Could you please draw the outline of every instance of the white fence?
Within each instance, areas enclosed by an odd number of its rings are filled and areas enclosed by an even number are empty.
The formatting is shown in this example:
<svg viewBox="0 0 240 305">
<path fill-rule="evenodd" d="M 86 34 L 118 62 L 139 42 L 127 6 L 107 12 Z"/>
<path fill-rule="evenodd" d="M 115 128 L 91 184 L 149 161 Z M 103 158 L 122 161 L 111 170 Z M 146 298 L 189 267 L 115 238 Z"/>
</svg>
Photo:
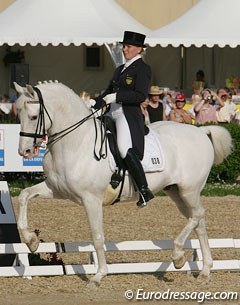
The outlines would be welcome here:
<svg viewBox="0 0 240 305">
<path fill-rule="evenodd" d="M 97 270 L 97 263 L 96 254 L 93 245 L 88 242 L 81 242 L 79 243 L 40 243 L 37 253 L 65 253 L 88 252 L 91 258 L 89 264 L 75 265 L 55 265 L 33 266 L 29 266 L 28 260 L 27 256 L 30 252 L 26 245 L 22 243 L 4 244 L 0 244 L 0 254 L 12 254 L 14 253 L 18 255 L 17 265 L 12 267 L 0 267 L 0 276 L 22 276 L 26 277 L 37 276 L 43 276 L 83 274 L 95 274 Z M 108 264 L 108 269 L 110 274 L 130 273 L 148 273 L 174 271 L 187 271 L 198 272 L 202 267 L 202 257 L 198 240 L 187 240 L 184 247 L 186 249 L 192 249 L 194 253 L 193 257 L 198 257 L 198 260 L 194 260 L 186 262 L 182 269 L 175 269 L 172 262 L 125 263 Z M 149 240 L 147 241 L 134 241 L 112 242 L 105 242 L 105 251 L 125 251 L 158 250 L 173 250 L 173 240 Z M 240 239 L 210 239 L 209 241 L 211 249 L 221 249 L 225 248 L 240 249 Z M 214 260 L 212 271 L 223 270 L 240 271 L 240 260 L 235 260 Z"/>
</svg>

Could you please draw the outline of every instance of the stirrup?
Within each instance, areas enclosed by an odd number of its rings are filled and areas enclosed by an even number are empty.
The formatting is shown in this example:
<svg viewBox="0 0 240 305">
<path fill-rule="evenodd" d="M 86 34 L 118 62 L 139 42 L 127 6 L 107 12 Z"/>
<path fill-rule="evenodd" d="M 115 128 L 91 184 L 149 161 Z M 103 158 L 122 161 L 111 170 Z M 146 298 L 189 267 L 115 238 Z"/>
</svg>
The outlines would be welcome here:
<svg viewBox="0 0 240 305">
<path fill-rule="evenodd" d="M 137 203 L 136 203 L 139 208 L 145 207 L 150 200 L 154 198 L 154 196 L 151 191 L 147 188 L 146 189 L 142 189 L 139 193 L 140 197 Z"/>
</svg>

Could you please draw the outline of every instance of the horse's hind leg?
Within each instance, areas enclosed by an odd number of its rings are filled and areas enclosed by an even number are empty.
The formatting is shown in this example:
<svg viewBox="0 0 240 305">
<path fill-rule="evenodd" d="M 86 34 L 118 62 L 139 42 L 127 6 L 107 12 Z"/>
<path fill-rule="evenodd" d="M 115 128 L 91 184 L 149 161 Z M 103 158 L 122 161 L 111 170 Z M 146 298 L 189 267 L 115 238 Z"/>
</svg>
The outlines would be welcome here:
<svg viewBox="0 0 240 305">
<path fill-rule="evenodd" d="M 19 206 L 18 227 L 21 232 L 26 243 L 31 251 L 31 252 L 35 252 L 37 250 L 39 243 L 39 239 L 36 234 L 35 232 L 30 232 L 28 228 L 27 211 L 27 207 L 29 199 L 33 198 L 39 195 L 40 196 L 48 198 L 53 198 L 53 194 L 52 192 L 47 186 L 45 182 L 42 182 L 38 184 L 31 187 L 26 188 L 22 190 L 18 198 Z"/>
<path fill-rule="evenodd" d="M 177 207 L 182 214 L 188 219 L 190 218 L 190 214 L 189 209 L 185 203 L 180 196 L 179 191 L 177 185 L 173 185 L 163 191 L 176 203 Z M 186 261 L 185 252 L 183 249 L 183 247 L 185 240 L 179 241 L 179 235 L 174 241 L 174 247 L 172 255 L 172 257 L 175 268 L 179 269 L 182 268 Z"/>
<path fill-rule="evenodd" d="M 213 262 L 209 245 L 208 240 L 207 232 L 206 230 L 205 219 L 203 218 L 201 218 L 198 225 L 195 230 L 198 236 L 201 248 L 203 259 L 203 268 L 197 279 L 199 283 L 201 283 L 208 282 L 210 275 L 210 270 L 213 264 Z"/>
<path fill-rule="evenodd" d="M 174 241 L 174 248 L 172 256 L 174 264 L 176 268 L 181 268 L 185 264 L 186 260 L 183 248 L 185 242 L 188 237 L 194 228 L 196 229 L 199 239 L 203 256 L 203 268 L 200 274 L 199 279 L 204 279 L 204 281 L 208 280 L 210 273 L 210 269 L 212 265 L 212 261 L 210 249 L 208 243 L 208 239 L 206 231 L 205 224 L 204 215 L 205 213 L 200 201 L 200 193 L 196 190 L 191 192 L 187 191 L 183 191 L 180 192 L 177 186 L 173 186 L 165 192 L 174 200 L 178 208 L 182 213 L 188 220 L 188 223 Z"/>
</svg>

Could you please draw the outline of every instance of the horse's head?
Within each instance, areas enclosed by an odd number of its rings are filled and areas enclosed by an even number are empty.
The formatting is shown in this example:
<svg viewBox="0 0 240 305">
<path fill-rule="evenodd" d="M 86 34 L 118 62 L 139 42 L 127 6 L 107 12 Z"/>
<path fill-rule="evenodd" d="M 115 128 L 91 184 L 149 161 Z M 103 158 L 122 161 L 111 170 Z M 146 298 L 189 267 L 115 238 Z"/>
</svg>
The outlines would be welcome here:
<svg viewBox="0 0 240 305">
<path fill-rule="evenodd" d="M 19 93 L 19 97 L 16 103 L 16 107 L 18 116 L 21 124 L 21 128 L 19 144 L 19 154 L 26 158 L 30 158 L 37 155 L 40 147 L 46 135 L 46 132 L 51 125 L 51 121 L 50 116 L 46 115 L 46 110 L 42 98 L 41 93 L 38 88 L 27 85 L 26 87 L 22 87 L 16 83 L 14 83 L 15 89 Z"/>
</svg>

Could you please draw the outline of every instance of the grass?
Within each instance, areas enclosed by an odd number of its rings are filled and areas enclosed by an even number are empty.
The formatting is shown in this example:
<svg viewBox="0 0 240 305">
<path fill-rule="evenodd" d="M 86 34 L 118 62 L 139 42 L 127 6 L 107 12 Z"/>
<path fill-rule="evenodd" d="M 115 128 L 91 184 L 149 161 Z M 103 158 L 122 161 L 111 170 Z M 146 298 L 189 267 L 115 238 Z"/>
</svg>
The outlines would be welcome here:
<svg viewBox="0 0 240 305">
<path fill-rule="evenodd" d="M 202 192 L 201 193 L 202 196 L 212 196 L 210 197 L 218 196 L 220 197 L 230 195 L 240 196 L 240 184 L 236 183 L 231 184 L 221 183 L 208 183 L 210 184 L 206 184 Z M 166 196 L 163 191 L 159 191 L 161 192 L 157 193 L 157 196 Z"/>
<path fill-rule="evenodd" d="M 201 195 L 206 196 L 224 196 L 231 195 L 240 196 L 240 184 L 238 183 L 231 184 L 219 183 L 214 183 L 212 184 L 206 184 L 206 185 L 201 194 Z"/>
<path fill-rule="evenodd" d="M 203 196 L 224 196 L 231 195 L 240 196 L 240 184 L 235 183 L 233 184 L 218 183 L 215 183 L 211 184 L 206 184 L 206 185 L 201 194 Z M 18 196 L 21 190 L 24 188 L 34 185 L 34 183 L 26 181 L 22 182 L 11 182 L 9 183 L 9 187 L 10 193 L 12 197 Z M 161 191 L 156 195 L 159 196 L 165 196 L 165 194 Z"/>
<path fill-rule="evenodd" d="M 32 183 L 30 182 L 19 183 L 21 182 L 11 182 L 9 183 L 8 184 L 9 188 L 11 197 L 14 197 L 19 195 L 22 189 L 27 188 L 25 187 L 29 187 L 35 184 Z"/>
</svg>

